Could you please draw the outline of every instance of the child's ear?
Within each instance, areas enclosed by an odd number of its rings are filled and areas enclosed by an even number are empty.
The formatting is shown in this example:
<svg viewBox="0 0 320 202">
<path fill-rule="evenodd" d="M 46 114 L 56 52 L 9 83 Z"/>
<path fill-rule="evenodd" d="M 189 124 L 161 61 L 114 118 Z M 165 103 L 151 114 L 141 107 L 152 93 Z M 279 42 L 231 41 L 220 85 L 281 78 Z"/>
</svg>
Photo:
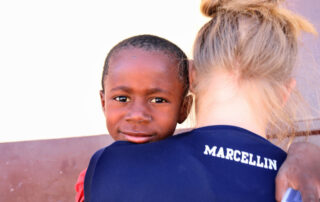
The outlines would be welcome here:
<svg viewBox="0 0 320 202">
<path fill-rule="evenodd" d="M 100 98 L 103 111 L 104 113 L 105 111 L 105 105 L 104 92 L 103 90 L 100 90 Z"/>
<path fill-rule="evenodd" d="M 182 104 L 182 107 L 181 107 L 179 116 L 178 121 L 179 124 L 183 123 L 186 119 L 190 112 L 193 101 L 193 99 L 192 95 L 189 95 L 185 97 Z"/>
<path fill-rule="evenodd" d="M 189 75 L 189 90 L 193 93 L 195 93 L 195 88 L 196 72 L 194 66 L 193 60 L 189 60 L 189 65 L 188 69 Z"/>
</svg>

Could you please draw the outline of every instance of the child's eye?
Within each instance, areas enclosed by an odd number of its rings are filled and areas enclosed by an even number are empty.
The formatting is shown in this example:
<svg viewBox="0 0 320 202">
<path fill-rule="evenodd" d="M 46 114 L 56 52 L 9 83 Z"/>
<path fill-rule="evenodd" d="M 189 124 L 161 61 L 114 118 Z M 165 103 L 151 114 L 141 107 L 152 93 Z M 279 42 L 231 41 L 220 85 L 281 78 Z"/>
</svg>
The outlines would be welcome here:
<svg viewBox="0 0 320 202">
<path fill-rule="evenodd" d="M 129 102 L 130 100 L 131 99 L 125 96 L 118 96 L 114 98 L 113 99 L 119 102 Z"/>
<path fill-rule="evenodd" d="M 164 103 L 168 102 L 168 101 L 162 98 L 158 97 L 154 98 L 150 101 L 153 103 Z"/>
</svg>

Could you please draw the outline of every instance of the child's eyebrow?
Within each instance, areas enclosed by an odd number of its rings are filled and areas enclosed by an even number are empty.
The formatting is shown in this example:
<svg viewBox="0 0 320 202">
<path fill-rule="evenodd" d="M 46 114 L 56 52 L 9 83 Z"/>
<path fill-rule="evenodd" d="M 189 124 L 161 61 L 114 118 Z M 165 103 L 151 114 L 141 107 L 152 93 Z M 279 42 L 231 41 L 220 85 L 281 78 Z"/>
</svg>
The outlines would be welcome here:
<svg viewBox="0 0 320 202">
<path fill-rule="evenodd" d="M 110 91 L 118 91 L 119 90 L 124 91 L 129 93 L 132 92 L 132 89 L 128 87 L 124 86 L 118 86 L 116 87 L 111 89 Z"/>
<path fill-rule="evenodd" d="M 161 88 L 149 88 L 151 89 L 147 89 L 145 92 L 146 96 L 147 95 L 158 93 L 163 93 L 172 94 L 171 92 Z M 128 93 L 132 93 L 133 91 L 134 90 L 126 86 L 118 86 L 114 88 L 113 88 L 109 91 L 113 92 L 111 91 L 117 91 L 119 90 L 124 91 Z"/>
<path fill-rule="evenodd" d="M 171 92 L 160 88 L 150 88 L 152 89 L 148 89 L 146 94 L 148 95 L 156 93 L 162 93 L 173 94 Z"/>
</svg>

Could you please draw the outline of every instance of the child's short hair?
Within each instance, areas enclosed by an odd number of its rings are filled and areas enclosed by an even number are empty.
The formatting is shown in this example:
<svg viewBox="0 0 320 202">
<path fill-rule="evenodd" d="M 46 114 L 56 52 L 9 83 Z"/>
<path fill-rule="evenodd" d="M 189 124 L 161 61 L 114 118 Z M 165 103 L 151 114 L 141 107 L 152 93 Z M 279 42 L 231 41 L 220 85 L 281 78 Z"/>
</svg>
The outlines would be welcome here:
<svg viewBox="0 0 320 202">
<path fill-rule="evenodd" d="M 120 42 L 111 49 L 108 54 L 105 60 L 105 65 L 104 63 L 101 85 L 102 83 L 102 91 L 104 91 L 104 81 L 105 77 L 108 73 L 109 66 L 110 60 L 113 55 L 124 49 L 135 48 L 143 49 L 149 51 L 160 51 L 176 61 L 178 66 L 179 79 L 183 82 L 184 90 L 184 95 L 186 95 L 188 91 L 189 87 L 188 70 L 188 60 L 186 55 L 178 46 L 171 42 L 163 38 L 153 35 L 138 35 L 126 39 Z"/>
</svg>

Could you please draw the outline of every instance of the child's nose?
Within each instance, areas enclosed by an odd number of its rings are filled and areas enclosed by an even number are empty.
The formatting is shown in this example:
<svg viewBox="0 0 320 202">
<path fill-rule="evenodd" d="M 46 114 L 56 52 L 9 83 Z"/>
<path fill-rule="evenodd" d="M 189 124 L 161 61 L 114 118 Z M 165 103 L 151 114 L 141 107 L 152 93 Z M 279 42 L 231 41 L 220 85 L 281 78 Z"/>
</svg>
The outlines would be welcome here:
<svg viewBox="0 0 320 202">
<path fill-rule="evenodd" d="M 152 119 L 148 111 L 148 109 L 145 103 L 134 103 L 127 114 L 125 119 L 128 121 L 139 123 L 147 123 L 151 121 Z"/>
</svg>

